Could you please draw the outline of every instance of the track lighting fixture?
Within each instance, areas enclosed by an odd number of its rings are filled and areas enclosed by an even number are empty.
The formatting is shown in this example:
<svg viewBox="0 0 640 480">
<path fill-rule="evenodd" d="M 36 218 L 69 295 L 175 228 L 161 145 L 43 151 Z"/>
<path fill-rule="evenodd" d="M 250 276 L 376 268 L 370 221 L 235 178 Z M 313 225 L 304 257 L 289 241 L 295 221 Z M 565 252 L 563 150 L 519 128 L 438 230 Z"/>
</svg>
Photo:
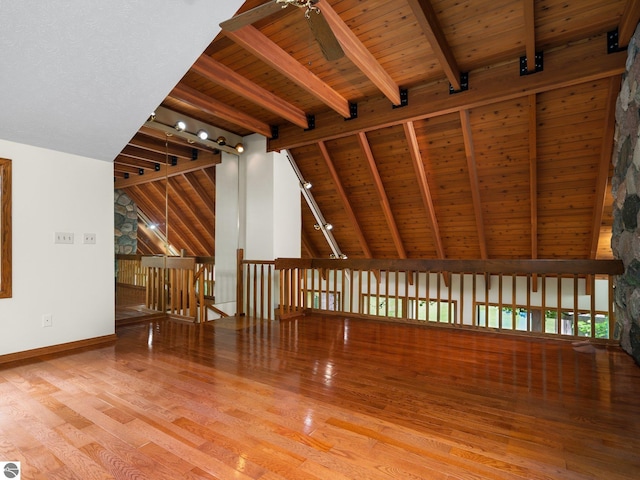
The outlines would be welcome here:
<svg viewBox="0 0 640 480">
<path fill-rule="evenodd" d="M 329 223 L 325 223 L 327 224 L 324 224 L 324 228 L 328 231 L 332 230 L 333 229 L 333 225 Z"/>
<path fill-rule="evenodd" d="M 316 230 L 320 230 L 321 228 L 319 224 L 314 224 L 314 229 Z"/>
<path fill-rule="evenodd" d="M 243 153 L 244 151 L 244 147 L 242 143 L 238 143 L 235 147 L 236 151 L 239 153 Z"/>
<path fill-rule="evenodd" d="M 340 257 L 342 259 L 346 259 L 348 258 L 346 254 L 341 254 Z"/>
<path fill-rule="evenodd" d="M 186 124 L 185 122 L 180 120 L 175 123 L 174 128 L 178 131 L 182 132 L 186 130 Z"/>
<path fill-rule="evenodd" d="M 199 129 L 196 135 L 202 140 L 206 140 L 207 139 L 209 135 L 208 134 L 205 130 L 201 129 Z"/>
<path fill-rule="evenodd" d="M 226 138 L 222 136 L 219 136 L 216 141 L 217 144 L 218 142 L 218 145 L 222 146 L 226 145 Z"/>
<path fill-rule="evenodd" d="M 312 188 L 312 184 L 309 182 L 305 182 L 304 184 L 303 182 L 303 186 L 306 190 L 310 190 Z"/>
</svg>

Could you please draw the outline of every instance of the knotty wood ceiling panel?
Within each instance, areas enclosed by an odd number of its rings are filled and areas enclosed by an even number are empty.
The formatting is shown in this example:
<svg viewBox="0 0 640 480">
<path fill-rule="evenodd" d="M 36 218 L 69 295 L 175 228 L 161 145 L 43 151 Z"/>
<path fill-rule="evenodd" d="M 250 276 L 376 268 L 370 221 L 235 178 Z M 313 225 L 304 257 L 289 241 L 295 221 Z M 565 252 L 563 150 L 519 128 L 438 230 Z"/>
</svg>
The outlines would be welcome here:
<svg viewBox="0 0 640 480">
<path fill-rule="evenodd" d="M 423 154 L 424 167 L 431 190 L 445 253 L 447 258 L 480 258 L 480 251 L 477 227 L 470 187 L 470 182 L 460 121 L 458 114 L 449 114 L 415 123 L 416 131 Z"/>
<path fill-rule="evenodd" d="M 289 149 L 304 177 L 314 185 L 312 192 L 326 220 L 334 225 L 333 233 L 341 250 L 353 259 L 363 257 L 398 258 L 398 240 L 408 257 L 480 258 L 484 251 L 488 258 L 588 258 L 595 249 L 599 258 L 610 258 L 611 192 L 598 177 L 605 154 L 603 150 L 606 110 L 611 107 L 607 85 L 624 70 L 625 52 L 606 54 L 608 32 L 619 26 L 628 31 L 636 23 L 640 14 L 632 0 L 547 0 L 534 2 L 533 14 L 526 12 L 523 0 L 420 0 L 420 8 L 431 5 L 436 19 L 425 33 L 408 0 L 322 0 L 319 5 L 328 4 L 362 45 L 365 51 L 326 61 L 299 8 L 289 7 L 252 23 L 258 31 L 321 81 L 311 93 L 298 84 L 297 73 L 280 72 L 222 33 L 204 50 L 206 55 L 315 119 L 315 128 L 307 129 L 284 118 L 266 101 L 249 100 L 190 70 L 180 83 L 278 130 L 280 138 L 271 140 L 268 149 Z M 190 252 L 216 239 L 208 226 L 215 218 L 213 178 L 191 173 L 170 180 L 181 199 L 169 214 L 170 232 Z M 119 155 L 114 168 L 116 177 L 151 171 L 165 152 L 143 152 L 131 144 Z M 246 135 L 254 132 L 168 96 L 162 105 L 235 134 Z M 413 126 L 438 228 L 434 230 L 425 205 L 424 182 L 416 176 L 405 131 L 409 121 Z M 304 203 L 302 238 L 306 250 L 326 258 L 330 252 L 323 235 L 312 227 L 317 222 Z M 395 86 L 408 88 L 408 108 L 394 110 L 376 82 L 379 66 Z M 529 48 L 545 53 L 544 71 L 520 77 L 519 59 Z M 154 217 L 162 214 L 160 189 L 143 186 L 131 187 Z M 329 90 L 358 105 L 358 119 L 347 121 L 329 106 Z M 359 142 L 364 133 L 393 220 L 388 221 L 366 154 Z M 469 70 L 469 90 L 451 96 L 448 90 L 452 75 Z M 604 201 L 595 194 L 606 190 L 600 233 L 591 231 L 599 218 L 595 211 Z M 240 12 L 263 4 L 267 0 L 247 0 Z M 339 180 L 333 178 L 323 154 L 323 145 Z M 350 58 L 362 57 L 371 54 L 360 68 Z M 461 120 L 468 112 L 470 127 L 463 130 Z M 469 173 L 477 170 L 477 188 Z M 529 101 L 536 103 L 535 113 L 529 111 Z"/>
<path fill-rule="evenodd" d="M 488 255 L 491 258 L 531 258 L 530 177 L 528 141 L 529 135 L 529 108 L 518 100 L 476 108 L 470 112 L 470 116 L 479 182 Z"/>
</svg>

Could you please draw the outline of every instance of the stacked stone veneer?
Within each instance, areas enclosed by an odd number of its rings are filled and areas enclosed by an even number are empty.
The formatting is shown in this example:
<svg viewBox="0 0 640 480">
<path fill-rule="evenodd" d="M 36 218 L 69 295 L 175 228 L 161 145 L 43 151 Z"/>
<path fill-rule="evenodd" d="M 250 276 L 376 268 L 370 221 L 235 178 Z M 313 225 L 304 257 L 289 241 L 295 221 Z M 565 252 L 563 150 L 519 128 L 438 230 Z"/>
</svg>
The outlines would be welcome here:
<svg viewBox="0 0 640 480">
<path fill-rule="evenodd" d="M 612 248 L 615 257 L 623 261 L 625 268 L 625 274 L 617 278 L 615 285 L 616 319 L 615 338 L 620 340 L 620 344 L 640 365 L 640 171 L 640 29 L 637 29 L 629 45 L 626 69 L 616 107 L 616 135 L 613 159 L 614 169 L 612 188 L 614 199 L 613 217 Z"/>
<path fill-rule="evenodd" d="M 114 202 L 115 250 L 115 254 L 135 254 L 137 250 L 137 233 L 138 223 L 137 206 L 129 196 L 123 190 L 115 190 L 114 195 Z"/>
</svg>

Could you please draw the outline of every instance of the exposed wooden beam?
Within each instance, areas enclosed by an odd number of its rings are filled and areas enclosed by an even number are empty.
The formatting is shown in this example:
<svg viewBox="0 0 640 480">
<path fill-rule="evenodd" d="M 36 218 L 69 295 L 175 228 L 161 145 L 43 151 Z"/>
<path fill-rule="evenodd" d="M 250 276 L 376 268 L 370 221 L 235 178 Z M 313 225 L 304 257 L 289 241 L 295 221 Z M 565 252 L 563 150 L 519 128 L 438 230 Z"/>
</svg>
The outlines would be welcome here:
<svg viewBox="0 0 640 480">
<path fill-rule="evenodd" d="M 165 207 L 164 202 L 160 205 L 156 204 L 145 192 L 144 189 L 136 185 L 126 189 L 127 194 L 132 198 L 138 207 L 150 220 L 156 224 L 159 231 L 164 235 L 166 235 L 165 227 L 166 223 Z"/>
<path fill-rule="evenodd" d="M 168 160 L 167 155 L 163 153 L 154 152 L 149 150 L 142 149 L 131 145 L 127 145 L 120 153 L 120 157 L 126 157 L 155 164 L 155 163 L 166 164 Z M 182 161 L 187 161 L 183 156 Z"/>
<path fill-rule="evenodd" d="M 182 175 L 185 180 L 193 190 L 199 198 L 204 205 L 210 205 L 212 210 L 215 210 L 215 198 L 212 202 L 212 198 L 196 179 L 193 177 L 191 173 L 186 173 Z"/>
<path fill-rule="evenodd" d="M 637 0 L 627 0 L 621 19 L 620 25 L 618 27 L 618 43 L 620 47 L 627 47 L 631 39 L 640 20 L 640 2 Z"/>
<path fill-rule="evenodd" d="M 164 140 L 155 139 L 141 135 L 136 134 L 128 143 L 129 146 L 135 147 L 140 149 L 165 155 L 171 155 L 190 160 L 192 156 L 192 151 L 193 149 L 187 146 L 182 146 L 171 143 L 168 142 L 166 135 Z"/>
<path fill-rule="evenodd" d="M 307 252 L 310 258 L 319 258 L 319 255 L 311 243 L 310 240 L 304 231 L 302 231 L 301 236 L 301 240 L 302 246 Z"/>
<path fill-rule="evenodd" d="M 455 90 L 461 90 L 460 70 L 454 55 L 450 47 L 442 30 L 430 0 L 407 0 L 413 11 L 415 17 L 440 64 L 444 71 L 449 82 Z"/>
<path fill-rule="evenodd" d="M 423 202 L 431 228 L 438 258 L 444 259 L 446 257 L 440 233 L 438 221 L 429 186 L 427 180 L 422 156 L 420 150 L 413 122 L 408 122 L 404 124 L 404 131 L 417 180 Z"/>
<path fill-rule="evenodd" d="M 481 259 L 488 259 L 487 250 L 483 216 L 476 162 L 469 111 L 464 109 L 460 114 L 461 123 L 466 155 L 470 184 L 470 188 L 472 197 L 477 228 L 478 239 Z"/>
<path fill-rule="evenodd" d="M 528 139 L 529 161 L 530 211 L 531 259 L 538 259 L 538 210 L 537 201 L 538 197 L 537 180 L 537 96 L 533 94 L 528 96 L 528 128 L 529 134 Z M 538 277 L 533 273 L 531 291 L 538 292 Z"/>
<path fill-rule="evenodd" d="M 144 125 L 140 127 L 136 136 L 141 135 L 154 138 L 162 141 L 163 145 L 166 140 L 168 143 L 199 150 L 201 152 L 206 152 L 211 153 L 212 149 L 199 143 L 191 143 L 187 139 L 177 135 L 167 135 L 164 131 Z"/>
<path fill-rule="evenodd" d="M 620 76 L 610 78 L 605 114 L 605 122 L 602 130 L 603 134 L 600 153 L 600 159 L 597 179 L 595 189 L 595 200 L 591 230 L 592 234 L 591 242 L 590 255 L 590 259 L 596 259 L 597 257 L 605 198 L 606 194 L 613 151 L 615 126 L 615 113 L 617 96 L 620 90 L 621 78 Z"/>
<path fill-rule="evenodd" d="M 525 42 L 525 51 L 527 63 L 527 72 L 535 72 L 536 69 L 535 64 L 536 44 L 535 29 L 535 17 L 534 0 L 523 0 L 524 18 Z"/>
<path fill-rule="evenodd" d="M 419 86 L 409 90 L 409 104 L 403 108 L 391 109 L 386 98 L 379 97 L 359 103 L 359 117 L 345 122 L 332 112 L 316 113 L 316 129 L 304 132 L 297 127 L 286 125 L 280 129 L 279 138 L 269 140 L 269 150 L 278 150 L 308 145 L 324 140 L 343 138 L 357 133 L 401 124 L 407 121 L 414 121 L 472 108 L 528 96 L 533 94 L 593 81 L 624 73 L 627 52 L 606 53 L 606 35 L 602 35 L 545 54 L 545 70 L 534 75 L 520 76 L 516 61 L 471 72 L 469 90 L 453 95 L 449 94 L 448 82 L 440 81 Z"/>
<path fill-rule="evenodd" d="M 401 101 L 399 87 L 391 77 L 370 52 L 340 17 L 326 0 L 318 0 L 317 6 L 326 20 L 338 42 L 339 42 L 345 54 L 390 101 L 394 105 L 400 105 Z"/>
<path fill-rule="evenodd" d="M 201 247 L 207 253 L 206 241 L 204 245 L 201 238 L 192 228 L 185 223 L 181 214 L 175 208 L 170 200 L 166 201 L 166 213 L 167 211 L 166 224 L 167 238 L 174 247 L 177 244 L 187 248 L 188 254 L 195 255 Z M 163 189 L 156 183 L 151 183 L 148 187 L 156 190 L 158 194 L 163 194 Z M 172 235 L 179 241 L 171 242 Z"/>
<path fill-rule="evenodd" d="M 125 165 L 130 167 L 134 167 L 138 169 L 150 170 L 154 170 L 156 162 L 151 161 L 146 159 L 141 159 L 134 157 L 123 155 L 118 155 L 114 161 L 114 165 Z"/>
<path fill-rule="evenodd" d="M 324 142 L 319 142 L 318 145 L 321 155 L 325 162 L 335 186 L 336 190 L 344 208 L 350 223 L 354 231 L 364 255 L 367 258 L 372 258 L 371 251 L 365 238 L 356 216 L 345 191 L 339 176 L 334 166 L 325 144 Z"/>
<path fill-rule="evenodd" d="M 267 64 L 285 76 L 345 118 L 351 117 L 349 103 L 345 98 L 301 64 L 253 26 L 249 25 L 235 31 L 224 33 L 235 42 Z"/>
<path fill-rule="evenodd" d="M 184 222 L 182 219 L 184 214 L 174 206 L 175 202 L 169 202 L 169 208 L 171 212 L 180 217 L 181 220 L 186 233 L 187 233 L 200 245 L 202 254 L 213 255 L 214 241 L 213 235 L 211 235 L 207 238 L 204 237 L 197 228 L 197 225 L 191 222 Z M 188 200 L 188 196 L 173 179 L 169 178 L 169 184 L 170 190 L 183 202 L 187 209 L 194 217 L 199 219 L 203 213 Z M 202 229 L 208 232 L 206 233 L 211 233 L 205 228 Z M 196 253 L 195 251 L 191 253 Z"/>
<path fill-rule="evenodd" d="M 271 137 L 271 129 L 269 125 L 225 104 L 194 89 L 178 83 L 168 96 L 188 104 L 210 114 L 252 131 L 259 133 L 267 137 Z"/>
<path fill-rule="evenodd" d="M 191 68 L 194 72 L 250 101 L 263 108 L 304 129 L 308 128 L 308 121 L 305 112 L 244 77 L 228 67 L 203 54 L 199 58 Z"/>
<path fill-rule="evenodd" d="M 359 132 L 357 136 L 359 144 L 365 156 L 369 169 L 374 181 L 374 186 L 386 221 L 399 257 L 403 259 L 407 258 L 406 252 L 389 203 L 377 166 L 367 138 L 365 132 Z"/>
<path fill-rule="evenodd" d="M 180 162 L 175 166 L 163 164 L 159 165 L 161 170 L 147 173 L 145 175 L 132 177 L 128 179 L 117 179 L 113 188 L 126 188 L 132 186 L 164 179 L 173 176 L 213 166 L 220 163 L 220 154 L 206 159 L 201 159 L 193 161 L 184 162 Z"/>
</svg>

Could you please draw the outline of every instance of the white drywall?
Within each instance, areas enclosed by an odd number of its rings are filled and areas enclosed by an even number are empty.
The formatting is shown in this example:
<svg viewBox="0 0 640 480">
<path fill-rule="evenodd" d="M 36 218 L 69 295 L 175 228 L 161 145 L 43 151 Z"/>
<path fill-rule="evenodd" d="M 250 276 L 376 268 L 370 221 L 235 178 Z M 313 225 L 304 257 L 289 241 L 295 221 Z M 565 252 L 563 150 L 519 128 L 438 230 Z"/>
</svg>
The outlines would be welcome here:
<svg viewBox="0 0 640 480">
<path fill-rule="evenodd" d="M 114 328 L 113 167 L 111 163 L 12 142 L 0 140 L 0 157 L 12 159 L 13 298 L 0 299 L 0 355 L 113 334 Z M 72 232 L 75 238 L 73 244 L 54 244 L 54 232 Z M 83 244 L 83 233 L 95 233 L 96 244 Z M 52 314 L 52 326 L 45 328 L 41 325 L 44 314 Z"/>
</svg>

